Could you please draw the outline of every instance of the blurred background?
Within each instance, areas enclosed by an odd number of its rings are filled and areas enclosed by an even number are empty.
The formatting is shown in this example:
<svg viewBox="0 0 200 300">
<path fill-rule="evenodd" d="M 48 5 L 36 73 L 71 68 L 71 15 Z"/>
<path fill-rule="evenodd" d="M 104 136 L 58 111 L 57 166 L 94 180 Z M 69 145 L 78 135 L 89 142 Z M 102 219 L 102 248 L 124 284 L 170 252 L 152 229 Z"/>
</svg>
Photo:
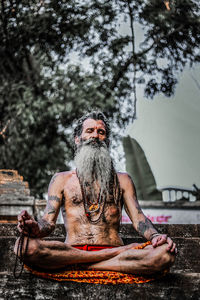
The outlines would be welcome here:
<svg viewBox="0 0 200 300">
<path fill-rule="evenodd" d="M 129 0 L 103 1 L 99 0 L 81 1 L 63 1 L 53 0 L 23 1 L 1 1 L 0 8 L 0 136 L 0 219 L 14 221 L 18 212 L 25 207 L 38 217 L 43 209 L 49 182 L 54 173 L 69 170 L 73 165 L 73 146 L 72 133 L 74 121 L 87 110 L 96 109 L 102 110 L 110 120 L 113 131 L 111 152 L 119 171 L 128 171 L 132 176 L 136 186 L 140 203 L 146 214 L 154 223 L 200 223 L 200 181 L 199 142 L 200 78 L 199 68 L 200 54 L 200 4 L 198 0 Z M 122 222 L 129 222 L 128 216 L 123 212 Z"/>
</svg>

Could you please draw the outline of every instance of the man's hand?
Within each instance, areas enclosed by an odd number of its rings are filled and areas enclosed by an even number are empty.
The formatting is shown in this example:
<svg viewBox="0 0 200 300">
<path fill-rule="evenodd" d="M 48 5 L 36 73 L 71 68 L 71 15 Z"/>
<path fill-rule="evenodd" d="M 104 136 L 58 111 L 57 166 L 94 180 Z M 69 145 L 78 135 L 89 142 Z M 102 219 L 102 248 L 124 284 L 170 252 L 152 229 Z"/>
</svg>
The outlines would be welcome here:
<svg viewBox="0 0 200 300">
<path fill-rule="evenodd" d="M 39 235 L 40 231 L 39 225 L 38 224 L 34 219 L 34 218 L 30 216 L 26 210 L 23 210 L 18 216 L 18 225 L 17 227 L 20 233 L 22 233 L 26 235 L 30 235 L 32 237 L 37 237 Z"/>
<path fill-rule="evenodd" d="M 153 237 L 151 241 L 152 245 L 154 248 L 161 245 L 166 243 L 168 244 L 168 248 L 167 250 L 172 253 L 176 254 L 177 252 L 176 244 L 172 241 L 172 239 L 165 234 L 161 234 L 159 235 L 155 235 L 157 236 Z"/>
</svg>

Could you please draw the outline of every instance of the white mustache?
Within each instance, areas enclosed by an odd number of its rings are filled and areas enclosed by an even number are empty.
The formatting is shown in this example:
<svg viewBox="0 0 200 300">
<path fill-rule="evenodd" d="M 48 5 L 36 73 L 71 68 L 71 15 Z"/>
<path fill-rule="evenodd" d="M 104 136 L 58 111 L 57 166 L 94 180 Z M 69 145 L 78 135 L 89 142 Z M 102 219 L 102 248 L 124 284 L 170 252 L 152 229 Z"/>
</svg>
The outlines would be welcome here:
<svg viewBox="0 0 200 300">
<path fill-rule="evenodd" d="M 95 147 L 99 146 L 100 147 L 107 147 L 106 142 L 104 141 L 102 141 L 97 138 L 91 138 L 87 140 L 82 140 L 80 144 L 78 145 L 78 149 L 81 147 L 86 145 L 90 145 Z"/>
</svg>

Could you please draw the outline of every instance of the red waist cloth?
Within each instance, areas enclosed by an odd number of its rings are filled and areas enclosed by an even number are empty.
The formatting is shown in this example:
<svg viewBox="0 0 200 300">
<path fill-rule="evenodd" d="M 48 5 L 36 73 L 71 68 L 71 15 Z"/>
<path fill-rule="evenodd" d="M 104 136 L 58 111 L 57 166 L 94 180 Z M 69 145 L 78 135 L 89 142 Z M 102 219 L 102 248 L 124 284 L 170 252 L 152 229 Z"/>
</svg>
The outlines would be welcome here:
<svg viewBox="0 0 200 300">
<path fill-rule="evenodd" d="M 118 247 L 118 246 L 102 245 L 89 245 L 85 244 L 87 245 L 73 245 L 72 247 L 76 248 L 76 249 L 88 251 L 96 251 L 105 249 L 110 248 Z"/>
</svg>

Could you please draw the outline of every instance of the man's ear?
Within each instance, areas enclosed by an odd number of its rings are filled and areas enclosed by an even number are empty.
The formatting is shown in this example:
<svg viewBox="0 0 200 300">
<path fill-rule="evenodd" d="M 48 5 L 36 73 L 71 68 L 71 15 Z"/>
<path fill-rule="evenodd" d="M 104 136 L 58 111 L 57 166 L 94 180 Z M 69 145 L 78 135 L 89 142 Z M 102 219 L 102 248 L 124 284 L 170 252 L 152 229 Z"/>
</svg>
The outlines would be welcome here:
<svg viewBox="0 0 200 300">
<path fill-rule="evenodd" d="M 80 143 L 80 139 L 77 135 L 75 138 L 75 144 L 78 145 Z"/>
</svg>

